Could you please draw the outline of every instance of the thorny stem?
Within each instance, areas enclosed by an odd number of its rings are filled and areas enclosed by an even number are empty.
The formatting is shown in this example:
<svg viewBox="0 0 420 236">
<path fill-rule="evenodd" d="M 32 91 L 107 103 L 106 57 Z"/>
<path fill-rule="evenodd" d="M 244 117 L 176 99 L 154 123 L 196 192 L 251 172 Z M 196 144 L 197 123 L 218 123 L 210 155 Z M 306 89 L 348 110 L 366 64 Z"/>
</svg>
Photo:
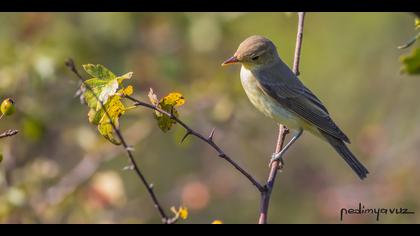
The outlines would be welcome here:
<svg viewBox="0 0 420 236">
<path fill-rule="evenodd" d="M 198 132 L 194 130 L 176 116 L 171 112 L 166 111 L 156 106 L 139 100 L 133 97 L 129 96 L 124 96 L 129 100 L 133 101 L 135 106 L 140 106 L 155 110 L 163 114 L 168 116 L 175 121 L 184 128 L 186 132 L 184 136 L 181 140 L 181 142 L 183 141 L 190 135 L 194 136 L 206 143 L 210 146 L 217 152 L 218 156 L 224 159 L 228 162 L 235 168 L 251 182 L 260 192 L 264 192 L 265 188 L 250 174 L 229 157 L 213 140 L 215 130 L 213 129 L 208 137 L 206 137 Z"/>
<path fill-rule="evenodd" d="M 283 166 L 281 161 L 273 161 L 270 167 L 270 170 L 267 182 L 265 186 L 267 190 L 261 193 L 261 199 L 259 220 L 258 223 L 261 224 L 268 224 L 268 212 L 271 195 L 279 168 Z M 293 71 L 297 76 L 300 74 L 299 67 L 300 63 L 301 49 L 302 45 L 303 33 L 304 22 L 305 12 L 298 12 L 298 26 L 296 42 L 294 58 Z M 276 154 L 282 150 L 283 146 L 286 136 L 289 132 L 289 131 L 285 125 L 279 124 L 279 132 L 278 139 L 276 145 Z"/>
</svg>

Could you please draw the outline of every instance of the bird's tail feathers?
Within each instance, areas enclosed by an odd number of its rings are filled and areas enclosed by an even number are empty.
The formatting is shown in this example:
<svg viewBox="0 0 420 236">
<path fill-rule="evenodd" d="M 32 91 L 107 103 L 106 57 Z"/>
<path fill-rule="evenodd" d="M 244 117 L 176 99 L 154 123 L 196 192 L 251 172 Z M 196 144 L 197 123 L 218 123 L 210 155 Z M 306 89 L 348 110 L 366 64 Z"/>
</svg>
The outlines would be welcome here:
<svg viewBox="0 0 420 236">
<path fill-rule="evenodd" d="M 322 131 L 321 132 L 326 139 L 340 155 L 353 170 L 358 176 L 362 180 L 367 177 L 368 171 L 360 161 L 356 158 L 343 141 Z"/>
</svg>

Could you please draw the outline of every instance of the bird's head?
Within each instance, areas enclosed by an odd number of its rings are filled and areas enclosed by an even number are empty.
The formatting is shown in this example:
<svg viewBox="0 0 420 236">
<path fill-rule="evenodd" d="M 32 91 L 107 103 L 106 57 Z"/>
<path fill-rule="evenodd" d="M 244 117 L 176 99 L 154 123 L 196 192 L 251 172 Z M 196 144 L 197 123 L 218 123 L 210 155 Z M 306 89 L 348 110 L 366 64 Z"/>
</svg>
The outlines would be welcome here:
<svg viewBox="0 0 420 236">
<path fill-rule="evenodd" d="M 224 66 L 237 63 L 241 63 L 245 68 L 251 69 L 260 68 L 273 63 L 278 60 L 278 56 L 276 48 L 272 41 L 262 36 L 255 35 L 249 37 L 242 42 L 233 56 L 222 63 L 222 66 Z"/>
</svg>

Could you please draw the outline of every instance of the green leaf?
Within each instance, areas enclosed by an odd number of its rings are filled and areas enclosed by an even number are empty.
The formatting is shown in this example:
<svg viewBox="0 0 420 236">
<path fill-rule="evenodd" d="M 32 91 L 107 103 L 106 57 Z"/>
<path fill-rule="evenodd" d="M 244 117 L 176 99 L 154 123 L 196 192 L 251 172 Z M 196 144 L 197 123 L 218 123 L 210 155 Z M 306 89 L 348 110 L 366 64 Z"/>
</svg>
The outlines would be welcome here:
<svg viewBox="0 0 420 236">
<path fill-rule="evenodd" d="M 120 85 L 124 80 L 131 79 L 131 78 L 133 74 L 133 72 L 129 72 L 121 76 L 117 77 L 117 80 Z"/>
<path fill-rule="evenodd" d="M 420 48 L 416 48 L 412 53 L 411 55 L 402 55 L 400 59 L 403 65 L 402 64 L 401 71 L 403 73 L 409 74 L 411 75 L 420 74 Z"/>
<path fill-rule="evenodd" d="M 134 73 L 130 72 L 118 77 L 116 77 L 114 73 L 102 65 L 85 64 L 83 67 L 87 73 L 93 77 L 85 81 L 83 86 L 88 87 L 92 89 L 92 91 L 86 88 L 83 90 L 85 91 L 83 95 L 86 102 L 88 106 L 96 111 L 100 110 L 100 102 L 96 99 L 95 94 L 101 102 L 105 104 L 110 96 L 114 95 L 121 84 L 125 80 L 130 79 Z"/>
<path fill-rule="evenodd" d="M 153 91 L 151 88 L 149 94 L 149 99 L 153 105 L 157 106 L 162 109 L 170 113 L 172 112 L 173 115 L 177 117 L 179 116 L 178 111 L 174 108 L 184 104 L 185 100 L 181 93 L 174 92 L 169 94 L 163 98 L 158 102 L 158 100 L 157 96 Z M 157 120 L 159 128 L 164 132 L 168 132 L 175 123 L 176 125 L 176 121 L 171 118 L 167 115 L 161 113 L 157 111 L 155 111 L 155 117 Z"/>
<path fill-rule="evenodd" d="M 106 103 L 109 97 L 110 96 L 114 94 L 117 90 L 119 86 L 117 79 L 105 80 L 100 79 L 96 78 L 92 78 L 83 82 L 93 90 L 91 92 L 89 89 L 85 89 L 84 97 L 86 102 L 89 107 L 95 110 L 99 110 L 100 108 L 100 103 L 95 96 L 99 97 L 98 98 L 102 103 Z"/>
<path fill-rule="evenodd" d="M 90 75 L 95 78 L 98 78 L 102 80 L 112 80 L 116 78 L 115 74 L 114 74 L 108 69 L 102 65 L 98 64 L 96 65 L 90 64 L 87 64 L 83 65 L 84 70 Z"/>
<path fill-rule="evenodd" d="M 3 155 L 0 151 L 0 164 L 3 160 Z"/>
<path fill-rule="evenodd" d="M 102 123 L 98 126 L 98 130 L 102 136 L 103 136 L 112 143 L 116 145 L 120 145 L 121 144 L 120 140 L 114 137 L 114 130 L 111 124 L 111 123 L 107 122 L 109 123 Z"/>
<path fill-rule="evenodd" d="M 88 112 L 88 116 L 89 122 L 95 125 L 99 125 L 99 123 L 102 118 L 104 114 L 104 110 L 102 109 L 98 110 L 100 111 L 93 110 L 95 109 L 90 109 L 89 114 Z"/>
<path fill-rule="evenodd" d="M 93 77 L 84 82 L 84 92 L 83 96 L 87 104 L 90 109 L 88 115 L 89 122 L 96 125 L 100 134 L 114 144 L 119 145 L 121 144 L 119 138 L 115 137 L 115 132 L 113 125 L 118 129 L 119 127 L 119 118 L 128 110 L 120 100 L 125 96 L 130 96 L 133 92 L 133 87 L 130 85 L 125 88 L 118 89 L 123 81 L 131 78 L 133 74 L 132 71 L 121 76 L 116 77 L 115 74 L 105 67 L 101 65 L 86 64 L 88 65 L 82 65 L 86 72 Z M 101 106 L 101 102 L 103 103 L 103 107 Z M 86 88 L 89 87 L 92 91 Z"/>
</svg>

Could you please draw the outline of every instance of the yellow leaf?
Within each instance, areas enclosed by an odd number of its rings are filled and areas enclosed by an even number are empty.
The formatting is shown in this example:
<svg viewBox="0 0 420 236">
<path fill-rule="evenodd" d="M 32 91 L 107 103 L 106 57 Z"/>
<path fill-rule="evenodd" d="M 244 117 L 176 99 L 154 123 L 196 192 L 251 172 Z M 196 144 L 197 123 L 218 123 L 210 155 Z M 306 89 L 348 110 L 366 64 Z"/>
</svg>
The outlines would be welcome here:
<svg viewBox="0 0 420 236">
<path fill-rule="evenodd" d="M 130 79 L 131 79 L 131 78 L 133 74 L 133 72 L 129 72 L 121 76 L 117 77 L 117 80 L 119 84 L 121 84 L 123 80 Z"/>
<path fill-rule="evenodd" d="M 151 103 L 159 108 L 173 114 L 174 116 L 178 117 L 178 113 L 176 109 L 173 107 L 179 106 L 185 103 L 184 97 L 179 93 L 171 93 L 159 101 L 158 96 L 154 93 L 153 89 L 150 89 L 148 96 Z M 166 132 L 170 130 L 172 126 L 172 125 L 176 124 L 176 121 L 172 119 L 167 115 L 161 113 L 157 111 L 155 111 L 155 118 L 157 119 L 159 128 L 164 132 Z"/>
<path fill-rule="evenodd" d="M 219 220 L 215 220 L 210 224 L 223 224 L 223 222 Z"/>
<path fill-rule="evenodd" d="M 105 104 L 105 108 L 107 112 L 111 119 L 109 119 L 106 113 L 102 109 L 98 112 L 102 112 L 102 117 L 99 122 L 98 127 L 99 132 L 107 139 L 114 144 L 119 145 L 121 144 L 120 140 L 114 137 L 114 133 L 115 133 L 111 123 L 112 121 L 116 128 L 120 127 L 119 126 L 119 119 L 125 112 L 125 107 L 123 103 L 121 101 L 121 96 L 115 95 L 113 95 L 109 100 L 107 104 Z"/>
<path fill-rule="evenodd" d="M 95 109 L 90 109 L 89 114 L 88 112 L 88 116 L 89 122 L 95 125 L 98 125 L 104 114 L 103 109 L 102 109 L 98 111 L 93 110 Z"/>
<path fill-rule="evenodd" d="M 185 102 L 185 100 L 181 93 L 175 92 L 173 92 L 169 94 L 160 101 L 160 104 L 168 105 L 173 106 L 180 106 L 184 104 Z"/>
<path fill-rule="evenodd" d="M 188 218 L 188 213 L 189 215 L 188 208 L 181 206 L 180 206 L 178 210 L 173 206 L 170 209 L 175 215 L 176 218 L 180 218 L 184 220 Z"/>
<path fill-rule="evenodd" d="M 127 86 L 125 89 L 124 87 L 123 93 L 124 95 L 129 96 L 133 94 L 133 87 L 131 85 Z"/>
<path fill-rule="evenodd" d="M 111 123 L 107 122 L 109 123 L 102 123 L 98 125 L 98 130 L 103 137 L 104 137 L 112 143 L 116 145 L 120 145 L 121 144 L 120 140 L 114 137 L 114 130 Z"/>
<path fill-rule="evenodd" d="M 184 220 L 187 219 L 188 215 L 188 213 L 189 213 L 187 208 L 183 207 L 180 207 L 179 212 L 179 217 Z"/>
</svg>

